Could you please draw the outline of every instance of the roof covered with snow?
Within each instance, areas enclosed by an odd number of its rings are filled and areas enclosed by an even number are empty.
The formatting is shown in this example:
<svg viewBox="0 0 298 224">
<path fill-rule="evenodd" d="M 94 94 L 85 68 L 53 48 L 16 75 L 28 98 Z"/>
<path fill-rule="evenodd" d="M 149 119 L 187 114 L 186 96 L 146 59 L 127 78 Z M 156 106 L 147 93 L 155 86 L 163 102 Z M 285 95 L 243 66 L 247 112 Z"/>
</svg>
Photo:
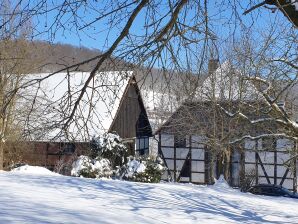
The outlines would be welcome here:
<svg viewBox="0 0 298 224">
<path fill-rule="evenodd" d="M 146 111 L 148 116 L 149 121 L 153 132 L 157 130 L 177 109 L 180 105 L 179 99 L 173 94 L 168 93 L 160 91 L 158 92 L 154 90 L 145 89 L 141 89 L 141 93 Z"/>
<path fill-rule="evenodd" d="M 221 65 L 205 79 L 201 86 L 197 88 L 195 99 L 198 100 L 231 100 L 235 101 L 236 100 L 251 100 L 255 99 L 258 95 L 256 90 L 252 83 L 246 79 L 244 75 L 238 70 L 233 67 L 232 64 L 227 61 Z"/>
<path fill-rule="evenodd" d="M 41 114 L 43 122 L 31 121 L 34 130 L 34 125 L 44 128 L 43 132 L 49 135 L 42 138 L 47 139 L 52 138 L 58 135 L 62 138 L 81 140 L 89 139 L 94 135 L 98 135 L 107 132 L 116 114 L 125 91 L 132 76 L 132 71 L 111 71 L 109 72 L 99 72 L 90 82 L 85 93 L 80 101 L 78 101 L 81 91 L 90 73 L 82 72 L 59 73 L 44 79 L 41 83 L 37 82 L 35 86 L 31 88 L 31 94 L 37 96 L 35 105 L 36 109 L 42 109 Z M 77 101 L 78 105 L 67 132 L 62 133 L 63 124 L 68 120 Z M 29 76 L 31 80 L 38 80 L 46 77 L 50 74 L 33 74 Z"/>
</svg>

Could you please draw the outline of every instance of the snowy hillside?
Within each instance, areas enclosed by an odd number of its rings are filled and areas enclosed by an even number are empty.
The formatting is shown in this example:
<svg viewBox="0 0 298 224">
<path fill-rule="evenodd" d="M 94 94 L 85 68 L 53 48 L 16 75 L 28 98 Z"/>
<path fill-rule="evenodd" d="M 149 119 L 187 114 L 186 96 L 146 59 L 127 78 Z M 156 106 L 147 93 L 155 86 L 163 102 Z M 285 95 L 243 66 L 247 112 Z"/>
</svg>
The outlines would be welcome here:
<svg viewBox="0 0 298 224">
<path fill-rule="evenodd" d="M 187 184 L 146 184 L 108 180 L 98 180 L 77 178 L 54 175 L 40 170 L 36 172 L 32 168 L 24 170 L 17 170 L 13 172 L 0 172 L 0 200 L 1 204 L 0 217 L 0 223 L 169 223 L 173 224 L 180 223 L 297 223 L 298 217 L 298 200 L 286 198 L 276 198 L 253 195 L 229 188 L 224 182 L 220 181 L 214 186 L 198 186 Z"/>
</svg>

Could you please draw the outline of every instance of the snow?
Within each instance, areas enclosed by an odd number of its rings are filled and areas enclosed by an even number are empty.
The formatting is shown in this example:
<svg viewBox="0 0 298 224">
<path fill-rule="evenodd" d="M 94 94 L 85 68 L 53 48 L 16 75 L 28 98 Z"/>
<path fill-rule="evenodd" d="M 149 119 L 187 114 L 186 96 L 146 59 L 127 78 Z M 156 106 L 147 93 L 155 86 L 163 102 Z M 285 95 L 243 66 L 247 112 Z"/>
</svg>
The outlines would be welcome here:
<svg viewBox="0 0 298 224">
<path fill-rule="evenodd" d="M 226 61 L 205 79 L 201 86 L 197 89 L 196 94 L 196 98 L 202 100 L 211 100 L 214 98 L 218 100 L 237 100 L 241 99 L 246 100 L 257 99 L 258 95 L 259 95 L 253 84 L 248 80 L 246 78 L 239 70 L 234 69 L 230 62 Z"/>
<path fill-rule="evenodd" d="M 189 184 L 171 184 L 167 183 L 157 184 L 149 184 L 110 180 L 101 180 L 49 175 L 42 175 L 19 172 L 0 172 L 0 199 L 1 203 L 0 218 L 0 223 L 104 223 L 167 223 L 171 224 L 176 223 L 261 223 L 297 223 L 298 217 L 298 200 L 289 198 L 258 196 L 236 190 L 225 185 L 224 180 L 220 180 L 213 186 L 201 186 Z"/>
<path fill-rule="evenodd" d="M 153 132 L 157 131 L 160 126 L 176 111 L 183 101 L 183 99 L 177 99 L 177 95 L 176 97 L 174 93 L 168 93 L 169 89 L 166 88 L 162 90 L 161 89 L 157 91 L 155 90 L 140 88 L 143 101 L 148 117 L 151 127 Z"/>
<path fill-rule="evenodd" d="M 145 164 L 138 161 L 134 159 L 131 159 L 133 160 L 128 161 L 127 165 L 128 167 L 127 172 L 128 170 L 128 174 L 127 174 L 130 178 L 133 174 L 137 173 L 141 173 L 145 172 L 146 167 Z"/>
<path fill-rule="evenodd" d="M 104 158 L 98 161 L 98 159 L 94 164 L 94 169 L 100 170 L 102 173 L 106 168 L 110 167 L 110 163 L 108 159 L 104 159 Z"/>
<path fill-rule="evenodd" d="M 88 156 L 80 155 L 82 156 L 78 156 L 80 157 L 75 161 L 74 162 L 72 165 L 71 175 L 74 176 L 79 176 L 79 171 L 82 171 L 80 170 L 88 168 L 87 165 L 91 164 L 93 165 L 90 158 Z"/>
<path fill-rule="evenodd" d="M 95 159 L 93 160 L 86 156 L 81 155 L 72 165 L 71 175 L 74 176 L 80 176 L 80 171 L 82 171 L 84 169 L 90 170 L 90 172 L 96 172 L 96 177 L 98 178 L 102 176 L 108 176 L 112 175 L 112 172 L 110 162 L 108 159 L 102 158 Z"/>
<path fill-rule="evenodd" d="M 24 165 L 22 166 L 21 166 L 12 170 L 11 172 L 15 173 L 24 174 L 29 174 L 46 175 L 53 175 L 55 176 L 60 175 L 49 170 L 43 167 L 33 166 L 28 165 Z"/>
<path fill-rule="evenodd" d="M 129 82 L 132 76 L 132 71 L 107 71 L 98 73 L 90 83 L 84 95 L 79 104 L 74 117 L 75 122 L 71 124 L 68 130 L 70 135 L 64 138 L 72 138 L 77 140 L 89 140 L 92 136 L 102 134 L 108 131 L 117 112 L 122 98 L 127 88 Z M 65 118 L 70 115 L 71 110 L 78 99 L 82 89 L 90 73 L 86 72 L 71 72 L 69 73 L 58 73 L 49 77 L 41 82 L 41 84 L 37 83 L 31 87 L 28 91 L 37 96 L 36 103 L 42 112 L 45 119 L 44 123 L 37 123 L 40 121 L 31 121 L 30 125 L 36 124 L 39 127 L 47 127 L 54 121 L 65 121 Z M 44 135 L 45 140 L 52 138 L 61 132 L 61 128 L 56 124 L 51 125 L 55 128 L 50 128 L 48 135 Z M 39 74 L 31 74 L 26 76 L 26 80 L 42 79 L 50 75 L 47 73 L 41 73 Z M 32 127 L 32 131 L 37 127 Z"/>
<path fill-rule="evenodd" d="M 222 174 L 217 181 L 216 179 L 215 182 L 213 186 L 213 187 L 218 188 L 224 188 L 229 189 L 230 187 L 224 178 Z"/>
<path fill-rule="evenodd" d="M 296 0 L 291 0 L 292 4 L 293 5 L 294 5 L 296 11 L 298 11 L 298 1 Z"/>
</svg>

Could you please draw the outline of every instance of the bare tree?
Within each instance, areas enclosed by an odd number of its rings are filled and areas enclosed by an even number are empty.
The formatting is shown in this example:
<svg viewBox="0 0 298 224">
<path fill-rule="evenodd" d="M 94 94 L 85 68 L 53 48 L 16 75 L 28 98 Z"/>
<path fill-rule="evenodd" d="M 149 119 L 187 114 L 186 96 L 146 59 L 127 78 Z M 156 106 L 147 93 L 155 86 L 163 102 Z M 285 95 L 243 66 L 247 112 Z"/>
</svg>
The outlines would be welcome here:
<svg viewBox="0 0 298 224">
<path fill-rule="evenodd" d="M 92 88 L 97 74 L 117 65 L 114 69 L 119 71 L 128 70 L 141 66 L 149 70 L 153 67 L 157 67 L 165 71 L 174 71 L 173 74 L 181 74 L 181 82 L 185 83 L 185 80 L 193 80 L 191 87 L 186 91 L 191 96 L 200 85 L 200 79 L 186 79 L 186 74 L 201 76 L 207 73 L 208 58 L 222 57 L 223 53 L 218 45 L 222 45 L 228 40 L 234 40 L 243 33 L 254 33 L 262 28 L 261 32 L 253 38 L 265 36 L 262 41 L 266 50 L 272 48 L 273 55 L 278 57 L 271 60 L 287 60 L 282 64 L 293 63 L 287 58 L 282 56 L 281 52 L 275 53 L 275 49 L 282 49 L 287 56 L 294 51 L 285 49 L 288 43 L 294 48 L 295 36 L 287 42 L 276 36 L 281 33 L 285 35 L 296 32 L 289 21 L 279 21 L 280 15 L 269 16 L 269 9 L 258 8 L 243 16 L 244 11 L 255 5 L 254 0 L 247 3 L 240 1 L 204 1 L 182 0 L 164 1 L 160 0 L 154 1 L 143 0 L 139 1 L 75 1 L 51 2 L 43 0 L 34 1 L 17 1 L 10 5 L 10 9 L 2 13 L 3 18 L 0 27 L 5 30 L 5 35 L 1 35 L 1 40 L 10 38 L 19 33 L 24 24 L 31 20 L 33 31 L 30 38 L 41 37 L 46 34 L 50 41 L 54 41 L 57 36 L 73 32 L 78 38 L 90 35 L 105 40 L 96 47 L 100 53 L 94 57 L 72 64 L 63 64 L 63 68 L 56 71 L 44 77 L 35 79 L 22 85 L 22 87 L 37 85 L 37 91 L 40 83 L 49 78 L 57 76 L 62 72 L 68 73 L 80 70 L 81 66 L 92 63 L 91 71 L 81 87 L 74 92 L 69 91 L 71 87 L 67 88 L 61 102 L 67 98 L 69 103 L 61 113 L 65 116 L 57 124 L 61 129 L 66 130 L 76 123 L 76 114 L 80 109 L 83 99 L 88 96 L 87 89 Z M 255 25 L 260 15 L 268 15 L 271 21 Z M 151 79 L 149 71 L 144 79 Z M 15 26 L 9 26 L 12 21 L 16 21 Z M 37 98 L 33 97 L 32 104 L 36 103 Z M 164 76 L 170 81 L 173 76 Z M 221 33 L 221 27 L 225 27 L 225 31 Z M 280 7 L 277 0 L 276 4 L 282 10 L 284 6 Z M 272 46 L 279 41 L 279 46 Z M 94 108 L 90 103 L 90 111 Z M 119 61 L 124 62 L 119 66 Z M 267 60 L 267 65 L 271 62 Z"/>
<path fill-rule="evenodd" d="M 0 34 L 1 38 L 0 47 L 0 169 L 3 169 L 3 152 L 6 141 L 17 141 L 22 135 L 22 128 L 15 119 L 15 118 L 26 111 L 20 108 L 17 102 L 21 97 L 19 91 L 22 85 L 22 81 L 26 75 L 25 74 L 29 73 L 34 64 L 28 57 L 28 53 L 29 49 L 27 45 L 26 35 L 30 32 L 30 26 L 25 25 L 20 29 L 15 29 L 19 24 L 15 19 L 14 15 L 8 16 L 11 11 L 11 5 L 9 1 L 4 1 L 1 6 L 1 13 L 0 20 L 2 24 L 0 28 Z"/>
</svg>

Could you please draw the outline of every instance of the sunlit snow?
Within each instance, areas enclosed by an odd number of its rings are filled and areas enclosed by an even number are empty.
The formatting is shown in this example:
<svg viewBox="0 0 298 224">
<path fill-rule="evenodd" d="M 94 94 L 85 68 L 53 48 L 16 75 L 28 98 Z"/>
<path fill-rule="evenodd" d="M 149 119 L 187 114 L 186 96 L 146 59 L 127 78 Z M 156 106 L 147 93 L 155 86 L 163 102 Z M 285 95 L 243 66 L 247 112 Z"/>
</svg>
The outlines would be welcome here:
<svg viewBox="0 0 298 224">
<path fill-rule="evenodd" d="M 110 180 L 99 180 L 50 175 L 46 175 L 49 171 L 38 175 L 31 166 L 31 172 L 0 172 L 0 197 L 1 205 L 0 223 L 172 223 L 251 223 L 297 223 L 298 217 L 298 200 L 287 198 L 278 198 L 263 196 L 257 196 L 247 193 L 242 193 L 227 186 L 223 180 L 217 182 L 215 186 L 200 186 L 188 184 L 149 184 Z"/>
</svg>

